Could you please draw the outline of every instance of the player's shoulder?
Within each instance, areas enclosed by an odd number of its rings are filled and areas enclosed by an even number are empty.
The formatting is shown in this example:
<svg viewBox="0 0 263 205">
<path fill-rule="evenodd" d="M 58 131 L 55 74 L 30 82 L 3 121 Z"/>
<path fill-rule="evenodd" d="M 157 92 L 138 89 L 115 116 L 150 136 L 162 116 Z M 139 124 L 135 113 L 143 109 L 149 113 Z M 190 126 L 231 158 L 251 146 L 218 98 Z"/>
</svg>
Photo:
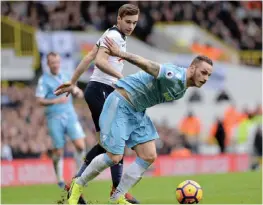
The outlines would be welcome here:
<svg viewBox="0 0 263 205">
<path fill-rule="evenodd" d="M 114 40 L 118 39 L 122 41 L 126 41 L 126 37 L 125 34 L 123 34 L 116 26 L 112 26 L 114 27 L 109 28 L 106 33 L 105 33 L 107 37 L 110 37 L 116 39 Z"/>
<path fill-rule="evenodd" d="M 44 73 L 39 77 L 38 82 L 39 83 L 43 84 L 44 83 L 48 80 L 48 75 L 45 73 Z"/>
<path fill-rule="evenodd" d="M 178 79 L 182 79 L 183 81 L 187 68 L 171 63 L 163 63 L 165 64 L 161 64 L 161 70 L 163 70 L 168 78 L 171 77 L 169 78 L 176 77 Z"/>
</svg>

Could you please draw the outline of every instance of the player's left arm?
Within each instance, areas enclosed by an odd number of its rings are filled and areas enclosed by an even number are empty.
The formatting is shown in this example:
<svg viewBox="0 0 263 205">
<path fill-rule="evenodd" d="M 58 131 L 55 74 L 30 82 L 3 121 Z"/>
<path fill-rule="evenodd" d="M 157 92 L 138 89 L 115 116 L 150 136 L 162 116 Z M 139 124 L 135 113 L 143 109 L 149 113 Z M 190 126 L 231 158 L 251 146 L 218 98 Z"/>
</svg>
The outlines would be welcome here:
<svg viewBox="0 0 263 205">
<path fill-rule="evenodd" d="M 114 55 L 126 60 L 127 61 L 139 67 L 143 70 L 156 78 L 157 78 L 160 70 L 160 64 L 156 62 L 146 59 L 138 55 L 133 54 L 128 52 L 124 52 L 120 50 L 116 43 L 111 39 L 107 37 L 105 39 L 105 43 L 108 47 L 112 55 Z"/>
</svg>

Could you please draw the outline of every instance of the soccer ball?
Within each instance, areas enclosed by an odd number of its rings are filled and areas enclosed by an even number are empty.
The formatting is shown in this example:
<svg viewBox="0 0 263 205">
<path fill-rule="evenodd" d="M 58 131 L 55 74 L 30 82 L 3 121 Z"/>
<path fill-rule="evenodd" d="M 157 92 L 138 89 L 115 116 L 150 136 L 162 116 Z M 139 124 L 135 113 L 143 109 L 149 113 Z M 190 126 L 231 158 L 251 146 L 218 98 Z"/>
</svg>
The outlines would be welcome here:
<svg viewBox="0 0 263 205">
<path fill-rule="evenodd" d="M 179 203 L 182 204 L 188 204 L 199 203 L 203 196 L 203 191 L 201 187 L 197 182 L 191 180 L 187 180 L 179 184 L 176 190 L 176 197 Z"/>
</svg>

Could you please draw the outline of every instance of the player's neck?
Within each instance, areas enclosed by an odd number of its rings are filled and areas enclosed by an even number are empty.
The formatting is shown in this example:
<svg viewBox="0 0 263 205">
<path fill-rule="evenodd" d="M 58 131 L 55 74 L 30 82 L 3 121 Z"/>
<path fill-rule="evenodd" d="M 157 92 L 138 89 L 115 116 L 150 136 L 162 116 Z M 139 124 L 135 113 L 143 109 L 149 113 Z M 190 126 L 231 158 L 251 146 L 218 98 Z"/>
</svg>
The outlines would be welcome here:
<svg viewBox="0 0 263 205">
<path fill-rule="evenodd" d="M 116 27 L 120 33 L 124 36 L 126 36 L 121 30 L 119 25 L 117 24 L 116 23 Z"/>
<path fill-rule="evenodd" d="M 58 76 L 59 73 L 55 73 L 51 71 L 50 70 L 51 75 L 56 76 Z"/>
</svg>

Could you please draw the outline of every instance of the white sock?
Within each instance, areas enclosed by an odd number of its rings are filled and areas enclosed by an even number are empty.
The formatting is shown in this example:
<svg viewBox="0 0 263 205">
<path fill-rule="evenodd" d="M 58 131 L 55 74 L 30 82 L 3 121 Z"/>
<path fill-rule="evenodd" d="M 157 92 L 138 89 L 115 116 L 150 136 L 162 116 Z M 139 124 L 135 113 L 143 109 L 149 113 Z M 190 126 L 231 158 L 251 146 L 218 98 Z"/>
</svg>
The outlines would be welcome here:
<svg viewBox="0 0 263 205">
<path fill-rule="evenodd" d="M 113 162 L 106 153 L 102 154 L 101 154 L 94 158 L 89 165 L 82 174 L 78 179 L 77 177 L 76 183 L 81 185 L 84 186 L 86 185 L 88 181 L 90 181 L 96 177 L 103 171 L 107 168 L 113 165 L 114 164 Z"/>
<path fill-rule="evenodd" d="M 111 197 L 111 199 L 118 199 L 119 197 L 120 196 L 126 194 L 130 188 L 131 188 L 141 180 L 142 176 L 151 164 L 148 162 L 138 157 L 136 159 L 129 167 L 123 175 L 119 184 L 115 191 Z"/>
<path fill-rule="evenodd" d="M 79 170 L 84 160 L 85 154 L 85 150 L 80 150 L 82 151 L 76 151 L 74 154 L 74 156 L 76 164 L 76 170 Z"/>
<path fill-rule="evenodd" d="M 57 178 L 58 182 L 64 182 L 63 172 L 64 164 L 63 157 L 52 156 L 53 164 Z"/>
</svg>

